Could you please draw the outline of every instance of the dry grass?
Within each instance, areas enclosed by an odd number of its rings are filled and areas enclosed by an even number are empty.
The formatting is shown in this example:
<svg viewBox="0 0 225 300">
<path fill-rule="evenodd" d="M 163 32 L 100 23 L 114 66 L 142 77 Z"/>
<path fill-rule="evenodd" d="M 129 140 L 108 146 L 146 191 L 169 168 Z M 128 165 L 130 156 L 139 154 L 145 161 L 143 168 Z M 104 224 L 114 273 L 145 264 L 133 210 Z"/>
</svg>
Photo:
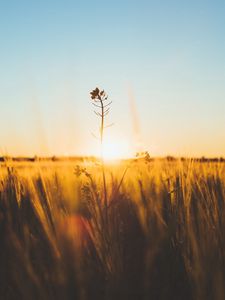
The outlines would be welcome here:
<svg viewBox="0 0 225 300">
<path fill-rule="evenodd" d="M 85 299 L 221 299 L 225 298 L 225 163 L 205 163 L 189 161 L 147 161 L 138 161 L 131 164 L 122 182 L 121 178 L 127 163 L 105 167 L 108 200 L 107 217 L 105 213 L 104 192 L 101 182 L 101 167 L 89 164 L 83 170 L 83 165 L 75 169 L 74 163 L 30 163 L 24 166 L 20 164 L 1 168 L 0 179 L 0 238 L 1 242 L 0 261 L 0 299 Z"/>
</svg>

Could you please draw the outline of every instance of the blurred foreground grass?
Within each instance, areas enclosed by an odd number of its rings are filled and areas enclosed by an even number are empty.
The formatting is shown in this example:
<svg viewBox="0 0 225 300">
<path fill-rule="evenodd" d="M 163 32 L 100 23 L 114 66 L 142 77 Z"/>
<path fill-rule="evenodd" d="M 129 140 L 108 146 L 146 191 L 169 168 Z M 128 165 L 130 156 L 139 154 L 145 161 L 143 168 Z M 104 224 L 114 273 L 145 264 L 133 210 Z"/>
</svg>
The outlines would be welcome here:
<svg viewBox="0 0 225 300">
<path fill-rule="evenodd" d="M 108 205 L 107 210 L 103 205 L 102 199 L 101 168 L 93 163 L 84 163 L 77 168 L 75 163 L 51 162 L 40 163 L 34 162 L 25 164 L 19 163 L 1 165 L 0 173 L 0 299 L 30 299 L 149 299 L 225 299 L 225 163 L 207 162 L 203 163 L 190 160 L 167 162 L 169 161 L 138 161 L 131 163 L 127 162 L 106 166 Z M 121 179 L 128 163 L 129 165 L 123 181 Z"/>
</svg>

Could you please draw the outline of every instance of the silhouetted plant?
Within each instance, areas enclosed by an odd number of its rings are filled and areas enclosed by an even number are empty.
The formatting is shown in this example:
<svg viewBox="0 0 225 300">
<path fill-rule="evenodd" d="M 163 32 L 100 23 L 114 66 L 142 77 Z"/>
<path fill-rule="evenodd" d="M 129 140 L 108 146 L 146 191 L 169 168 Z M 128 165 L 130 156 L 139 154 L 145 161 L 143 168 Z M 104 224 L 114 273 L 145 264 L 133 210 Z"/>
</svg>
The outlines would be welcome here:
<svg viewBox="0 0 225 300">
<path fill-rule="evenodd" d="M 107 210 L 108 204 L 107 189 L 106 184 L 105 167 L 103 154 L 103 150 L 104 130 L 105 128 L 110 126 L 111 125 L 105 126 L 105 116 L 109 114 L 110 108 L 112 101 L 108 101 L 108 97 L 103 89 L 101 92 L 97 86 L 92 92 L 90 92 L 92 103 L 93 104 L 95 108 L 94 112 L 99 118 L 100 116 L 100 126 L 99 130 L 101 147 L 101 159 L 102 173 L 103 179 L 104 199 L 104 205 L 106 221 L 108 218 L 108 214 Z"/>
</svg>

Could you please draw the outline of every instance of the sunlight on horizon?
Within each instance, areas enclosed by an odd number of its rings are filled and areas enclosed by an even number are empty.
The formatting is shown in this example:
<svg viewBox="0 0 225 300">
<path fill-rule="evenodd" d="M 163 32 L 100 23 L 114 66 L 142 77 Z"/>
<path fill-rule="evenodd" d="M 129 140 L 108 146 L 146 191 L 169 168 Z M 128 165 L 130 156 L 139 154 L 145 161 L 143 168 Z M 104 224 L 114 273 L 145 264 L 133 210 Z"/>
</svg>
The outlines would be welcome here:
<svg viewBox="0 0 225 300">
<path fill-rule="evenodd" d="M 118 140 L 114 140 L 106 139 L 103 143 L 103 159 L 107 161 L 108 160 L 113 160 L 130 158 L 130 157 L 134 156 L 127 141 Z"/>
</svg>

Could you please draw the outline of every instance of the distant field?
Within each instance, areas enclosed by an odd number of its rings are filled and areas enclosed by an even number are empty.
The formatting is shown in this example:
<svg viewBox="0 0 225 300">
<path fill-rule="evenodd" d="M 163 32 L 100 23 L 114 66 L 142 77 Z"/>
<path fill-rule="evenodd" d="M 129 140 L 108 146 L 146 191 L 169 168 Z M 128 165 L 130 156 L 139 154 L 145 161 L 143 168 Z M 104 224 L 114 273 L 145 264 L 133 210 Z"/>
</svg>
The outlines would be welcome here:
<svg viewBox="0 0 225 300">
<path fill-rule="evenodd" d="M 33 299 L 124 299 L 225 299 L 225 165 L 222 159 L 212 160 L 175 160 L 171 158 L 162 160 L 132 160 L 106 164 L 107 202 L 104 198 L 101 167 L 96 160 L 58 160 L 31 161 L 27 160 L 15 161 L 6 160 L 1 162 L 0 173 L 0 239 L 1 243 L 0 260 L 0 299 Z"/>
</svg>

